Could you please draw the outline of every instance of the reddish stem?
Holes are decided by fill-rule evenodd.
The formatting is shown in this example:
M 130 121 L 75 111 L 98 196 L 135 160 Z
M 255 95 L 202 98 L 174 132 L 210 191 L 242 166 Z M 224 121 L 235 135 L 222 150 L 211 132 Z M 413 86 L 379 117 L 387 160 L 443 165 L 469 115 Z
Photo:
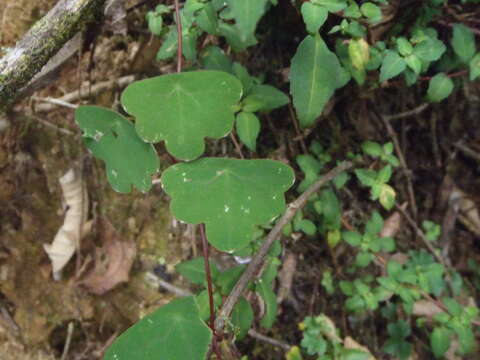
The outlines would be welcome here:
M 222 359 L 219 347 L 218 346 L 215 328 L 215 312 L 213 294 L 213 288 L 210 268 L 209 259 L 209 247 L 205 233 L 205 225 L 200 223 L 200 234 L 202 243 L 204 262 L 204 266 L 206 275 L 208 292 L 209 298 L 210 316 L 209 325 L 213 333 L 213 341 L 212 345 L 213 349 L 216 354 L 218 360 Z
M 177 37 L 178 41 L 177 52 L 177 71 L 179 74 L 182 70 L 182 58 L 183 48 L 182 27 L 180 14 L 180 11 L 179 0 L 174 0 L 175 11 L 177 28 Z

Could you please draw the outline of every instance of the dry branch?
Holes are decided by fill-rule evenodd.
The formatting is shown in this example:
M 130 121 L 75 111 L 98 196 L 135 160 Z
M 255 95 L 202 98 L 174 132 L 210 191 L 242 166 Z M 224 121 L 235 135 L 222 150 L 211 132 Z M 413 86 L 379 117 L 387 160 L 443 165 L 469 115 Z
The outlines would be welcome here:
M 219 332 L 223 329 L 226 321 L 229 318 L 234 306 L 249 283 L 255 276 L 261 268 L 268 252 L 274 242 L 280 235 L 284 226 L 288 224 L 293 218 L 298 210 L 304 207 L 311 196 L 320 190 L 320 188 L 344 171 L 349 169 L 354 165 L 350 162 L 344 162 L 320 178 L 313 184 L 299 197 L 293 202 L 289 204 L 286 211 L 269 233 L 258 252 L 257 252 L 225 301 L 218 314 L 215 324 L 215 330 Z
M 36 74 L 40 72 L 45 64 L 88 22 L 94 18 L 94 14 L 103 7 L 105 0 L 61 0 L 48 12 L 46 16 L 39 20 L 17 44 L 14 48 L 7 53 L 0 61 L 0 106 L 2 110 L 15 99 L 19 92 Z

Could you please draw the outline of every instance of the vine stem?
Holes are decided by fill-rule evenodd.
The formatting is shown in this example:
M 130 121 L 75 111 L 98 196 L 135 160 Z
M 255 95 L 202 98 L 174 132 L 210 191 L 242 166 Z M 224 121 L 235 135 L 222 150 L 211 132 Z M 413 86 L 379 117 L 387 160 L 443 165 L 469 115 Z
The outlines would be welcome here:
M 274 242 L 280 235 L 284 226 L 292 220 L 298 210 L 304 207 L 309 199 L 314 193 L 318 192 L 321 187 L 333 179 L 342 172 L 353 167 L 353 163 L 349 162 L 344 162 L 321 177 L 313 184 L 299 197 L 287 206 L 287 209 L 284 214 L 274 226 L 267 236 L 261 247 L 247 267 L 231 292 L 228 296 L 220 310 L 215 321 L 215 332 L 221 332 L 235 305 L 246 288 L 250 280 L 254 278 L 261 268 L 267 254 Z
M 213 290 L 211 274 L 209 259 L 209 247 L 206 236 L 205 231 L 205 225 L 200 223 L 200 234 L 202 243 L 204 262 L 204 266 L 206 275 L 208 292 L 209 299 L 210 315 L 209 326 L 213 333 L 212 349 L 216 354 L 218 360 L 222 359 L 219 347 L 218 347 L 216 334 L 215 327 L 215 312 L 213 294 Z
M 177 28 L 177 39 L 178 43 L 177 50 L 177 71 L 179 74 L 182 70 L 182 59 L 183 47 L 182 26 L 180 12 L 179 0 L 174 0 L 175 11 Z

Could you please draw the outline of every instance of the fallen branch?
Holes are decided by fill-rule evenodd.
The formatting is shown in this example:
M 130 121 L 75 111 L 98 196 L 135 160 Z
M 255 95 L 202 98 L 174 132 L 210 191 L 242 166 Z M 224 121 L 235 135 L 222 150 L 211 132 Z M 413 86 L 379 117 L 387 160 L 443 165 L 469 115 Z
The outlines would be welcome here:
M 341 173 L 354 165 L 350 162 L 344 162 L 320 178 L 313 184 L 299 197 L 293 202 L 289 204 L 284 214 L 272 229 L 264 241 L 261 247 L 247 267 L 219 311 L 215 324 L 215 330 L 220 333 L 229 317 L 235 305 L 250 281 L 258 272 L 261 268 L 268 252 L 274 242 L 280 235 L 284 226 L 288 224 L 293 218 L 298 210 L 304 207 L 309 199 L 314 193 L 318 192 L 321 187 L 333 179 Z
M 81 91 L 76 90 L 61 97 L 56 99 L 50 98 L 44 98 L 34 97 L 33 100 L 45 102 L 34 106 L 35 112 L 48 112 L 60 106 L 72 107 L 76 107 L 75 102 L 90 96 L 94 96 L 104 91 L 116 88 L 120 89 L 135 81 L 135 75 L 128 75 L 120 78 L 97 83 L 91 87 L 90 84 L 83 85 L 80 90 Z
M 105 0 L 60 0 L 42 19 L 37 22 L 12 50 L 7 53 L 0 61 L 0 109 L 4 110 L 17 96 L 20 89 L 27 85 L 34 76 L 41 71 L 44 65 L 88 22 L 92 20 L 95 13 L 104 6 Z

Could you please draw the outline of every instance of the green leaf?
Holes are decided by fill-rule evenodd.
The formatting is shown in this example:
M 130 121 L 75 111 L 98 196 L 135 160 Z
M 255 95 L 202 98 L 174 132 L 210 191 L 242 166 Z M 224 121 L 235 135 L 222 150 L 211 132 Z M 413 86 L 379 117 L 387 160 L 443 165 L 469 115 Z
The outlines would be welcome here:
M 428 38 L 423 41 L 419 43 L 414 47 L 413 54 L 423 61 L 428 62 L 435 61 L 439 59 L 443 54 L 446 50 L 446 46 L 444 44 L 441 40 L 430 38 Z
M 255 226 L 268 223 L 285 210 L 285 201 L 283 193 L 289 189 L 294 181 L 294 173 L 290 167 L 280 162 L 271 160 L 243 160 L 223 158 L 203 158 L 193 162 L 176 164 L 167 169 L 162 176 L 162 183 L 165 191 L 172 199 L 170 206 L 172 212 L 179 220 L 193 224 L 205 223 L 208 241 L 219 250 L 228 251 L 243 248 L 253 240 Z
M 433 330 L 430 341 L 432 350 L 435 356 L 435 357 L 439 358 L 443 356 L 450 347 L 450 331 L 444 327 L 437 327 Z
M 266 311 L 264 317 L 260 321 L 260 325 L 268 329 L 270 329 L 275 321 L 277 313 L 277 303 L 276 296 L 272 288 L 273 285 L 266 282 L 261 279 L 256 283 L 256 290 L 262 298 L 265 303 Z
M 356 257 L 355 264 L 360 267 L 365 267 L 369 265 L 373 259 L 374 256 L 371 253 L 367 252 L 359 252 Z
M 428 88 L 427 93 L 427 100 L 431 102 L 439 102 L 443 100 L 448 97 L 451 93 L 453 89 L 454 85 L 452 79 L 448 77 L 445 73 L 439 73 L 430 79 Z
M 377 158 L 381 156 L 383 152 L 382 146 L 379 144 L 375 142 L 370 141 L 366 141 L 361 144 L 362 151 L 365 153 L 375 158 Z
M 383 60 L 382 65 L 380 71 L 380 82 L 383 82 L 392 78 L 398 75 L 404 71 L 406 67 L 406 61 L 401 57 L 399 55 L 396 51 L 388 50 L 384 59 Z
M 208 290 L 204 290 L 194 297 L 198 308 L 200 318 L 204 321 L 208 320 L 210 316 L 210 307 Z M 222 297 L 218 292 L 214 292 L 213 295 L 214 304 L 214 308 L 217 309 L 222 303 Z
M 175 266 L 175 270 L 183 276 L 188 279 L 192 282 L 198 284 L 204 284 L 206 280 L 205 265 L 203 257 L 198 257 L 193 259 L 180 263 Z M 214 262 L 210 260 L 210 267 L 212 279 L 215 279 L 218 274 L 218 269 Z
M 146 18 L 148 25 L 149 30 L 153 35 L 157 35 L 157 36 L 161 35 L 162 31 L 163 21 L 161 14 L 156 14 L 158 13 L 151 11 L 147 12 Z
M 286 353 L 285 358 L 287 360 L 303 360 L 300 349 L 298 346 L 292 346 L 288 352 Z
M 235 20 L 235 23 L 238 30 L 241 41 L 246 42 L 254 33 L 258 22 L 263 15 L 265 11 L 268 0 L 244 0 L 240 1 L 234 0 L 225 0 Z
M 341 359 L 344 360 L 367 360 L 372 358 L 372 356 L 368 353 L 364 351 L 356 349 L 345 349 L 345 348 L 341 350 Z
M 233 64 L 232 69 L 233 74 L 241 81 L 243 88 L 243 92 L 245 95 L 249 93 L 253 84 L 254 80 L 252 76 L 248 73 L 247 69 L 242 65 L 237 62 Z
M 230 293 L 237 282 L 243 273 L 247 265 L 239 265 L 231 268 L 222 272 L 218 275 L 218 279 L 216 280 L 216 284 L 220 287 L 222 295 L 226 296 Z
M 455 53 L 460 59 L 463 63 L 468 64 L 471 59 L 474 55 L 476 51 L 475 38 L 473 33 L 471 29 L 462 24 L 454 24 L 453 29 L 453 36 L 451 40 L 451 44 Z
M 413 50 L 413 47 L 409 41 L 404 37 L 399 37 L 401 38 L 397 38 L 396 42 L 398 53 L 403 56 L 407 56 L 412 54 Z
M 355 169 L 355 173 L 358 179 L 361 183 L 362 185 L 370 187 L 374 186 L 376 183 L 376 172 L 372 170 L 362 169 Z
M 225 55 L 223 51 L 217 46 L 210 46 L 204 51 L 202 59 L 203 63 L 203 67 L 207 70 L 215 70 L 232 73 L 232 62 L 229 57 Z
M 170 58 L 176 53 L 177 47 L 177 31 L 174 26 L 169 26 L 169 32 L 164 36 L 162 44 L 156 56 L 156 60 L 165 60 Z
M 361 13 L 366 17 L 368 18 L 370 22 L 375 23 L 381 21 L 382 17 L 382 13 L 380 8 L 376 5 L 370 2 L 365 2 L 367 3 L 362 4 L 360 8 Z
M 419 57 L 413 54 L 406 57 L 405 58 L 406 63 L 410 69 L 414 70 L 413 71 L 416 75 L 420 74 L 422 67 L 422 62 Z
M 314 223 L 311 221 L 307 219 L 302 219 L 297 225 L 296 223 L 295 230 L 297 231 L 301 231 L 305 233 L 306 235 L 311 236 L 315 235 L 316 231 L 316 227 Z
M 347 5 L 346 1 L 342 0 L 311 0 L 312 4 L 320 5 L 324 7 L 330 12 L 337 12 L 342 10 L 346 8 L 348 6 Z
M 145 317 L 117 338 L 107 351 L 104 360 L 155 360 L 159 359 L 168 360 L 201 360 L 205 359 L 212 337 L 211 331 L 200 318 L 197 306 L 192 296 L 179 299 L 176 299 L 158 309 L 153 313 Z
M 268 85 L 255 85 L 250 92 L 243 101 L 246 105 L 249 102 L 253 102 L 257 104 L 254 110 L 250 109 L 248 111 L 270 111 L 274 109 L 278 108 L 289 103 L 290 101 L 289 97 L 281 91 L 272 86 Z
M 239 52 L 244 51 L 248 47 L 257 44 L 257 41 L 253 33 L 246 36 L 246 37 L 242 35 L 237 25 L 234 25 L 223 22 L 219 24 L 219 31 L 221 35 L 225 37 L 228 43 L 232 48 L 235 52 Z
M 319 32 L 320 27 L 324 24 L 328 16 L 328 11 L 325 7 L 316 5 L 310 2 L 304 2 L 301 8 L 302 17 L 306 25 L 307 32 L 311 34 L 315 34 Z
M 369 46 L 367 42 L 362 38 L 357 39 L 350 39 L 348 49 L 350 59 L 354 67 L 359 70 L 364 70 L 367 63 L 368 63 L 370 54 L 369 53 Z
M 361 243 L 362 239 L 361 235 L 359 233 L 351 231 L 347 231 L 342 233 L 342 236 L 345 241 L 352 246 L 358 247 Z
M 218 33 L 218 21 L 217 14 L 213 5 L 208 1 L 204 6 L 198 13 L 195 20 L 199 28 L 210 34 L 215 35 Z
M 163 140 L 168 151 L 174 156 L 183 160 L 193 160 L 202 154 L 205 148 L 204 137 L 222 138 L 232 130 L 234 115 L 232 108 L 240 99 L 242 91 L 241 83 L 232 75 L 217 71 L 199 71 L 170 74 L 139 81 L 129 85 L 122 94 L 121 101 L 126 111 L 136 117 L 136 131 L 145 141 L 155 143 Z
M 330 189 L 325 189 L 320 195 L 319 202 L 321 205 L 321 213 L 323 216 L 323 223 L 326 229 L 331 230 L 335 230 L 340 229 L 341 225 L 341 214 L 342 216 L 341 206 L 340 202 L 335 194 L 335 192 Z
M 359 7 L 356 3 L 352 3 L 343 11 L 343 15 L 348 18 L 352 18 L 357 19 L 361 17 L 362 15 Z
M 246 112 L 242 112 L 237 115 L 236 120 L 236 130 L 239 137 L 242 143 L 246 145 L 251 151 L 256 151 L 256 142 L 258 135 L 260 131 L 260 123 L 257 117 L 252 113 Z
M 237 330 L 238 328 L 238 334 L 236 331 L 236 340 L 240 340 L 245 337 L 253 322 L 254 316 L 253 311 L 249 303 L 245 298 L 241 297 L 233 309 L 231 316 L 232 323 Z
M 290 91 L 293 97 L 293 103 L 297 112 L 301 126 L 305 127 L 314 123 L 316 119 L 321 113 L 325 105 L 333 94 L 335 90 L 345 85 L 349 79 L 349 75 L 342 67 L 336 55 L 330 51 L 320 36 L 307 36 L 300 44 L 295 55 L 292 59 L 290 77 L 291 82 Z
M 469 67 L 469 77 L 470 81 L 474 81 L 476 78 L 480 76 L 480 53 L 478 53 L 470 60 Z
M 105 108 L 94 106 L 81 106 L 75 112 L 75 120 L 82 130 L 85 143 L 95 156 L 103 160 L 106 165 L 107 178 L 113 189 L 122 193 L 127 193 L 131 191 L 132 185 L 142 192 L 146 192 L 152 187 L 151 178 L 159 169 L 159 159 L 153 146 L 142 141 L 135 131 L 134 125 L 120 114 Z

